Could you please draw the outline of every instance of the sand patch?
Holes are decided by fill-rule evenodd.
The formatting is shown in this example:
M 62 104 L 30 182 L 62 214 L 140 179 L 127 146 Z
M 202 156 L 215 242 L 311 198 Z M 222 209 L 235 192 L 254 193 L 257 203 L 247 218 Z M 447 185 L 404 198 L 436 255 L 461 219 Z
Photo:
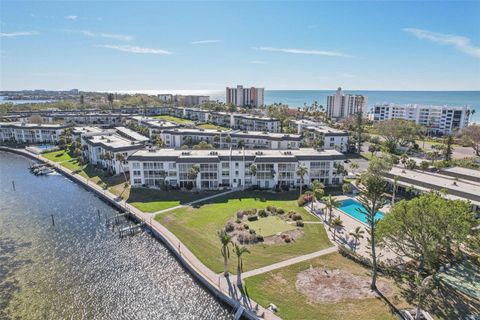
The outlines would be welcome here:
M 267 237 L 264 238 L 264 244 L 284 244 L 286 243 L 284 239 L 283 240 L 282 235 L 288 235 L 290 238 L 292 244 L 296 240 L 304 235 L 304 233 L 303 228 L 296 228 L 296 229 L 280 233 L 279 235 L 275 235 Z
M 297 279 L 295 284 L 296 290 L 305 295 L 310 300 L 316 302 L 336 302 L 347 299 L 363 299 L 376 297 L 376 294 L 370 290 L 370 277 L 354 275 L 348 272 L 341 270 L 327 270 L 327 274 L 323 269 L 317 268 L 311 268 L 297 274 Z M 385 282 L 377 280 L 377 287 L 383 295 L 388 296 L 392 295 L 393 291 L 390 285 Z

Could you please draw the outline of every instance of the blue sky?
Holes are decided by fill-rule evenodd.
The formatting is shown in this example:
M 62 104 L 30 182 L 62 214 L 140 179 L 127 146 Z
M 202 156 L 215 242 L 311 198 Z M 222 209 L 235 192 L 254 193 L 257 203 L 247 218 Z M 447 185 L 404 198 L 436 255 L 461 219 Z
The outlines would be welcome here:
M 260 2 L 229 1 L 205 2 L 126 2 L 99 1 L 31 2 L 2 0 L 0 6 L 0 89 L 69 89 L 117 91 L 128 90 L 218 90 L 237 84 L 260 86 L 270 89 L 331 89 L 341 86 L 347 89 L 382 90 L 480 90 L 480 1 L 470 2 L 407 1 L 341 2 L 302 1 Z

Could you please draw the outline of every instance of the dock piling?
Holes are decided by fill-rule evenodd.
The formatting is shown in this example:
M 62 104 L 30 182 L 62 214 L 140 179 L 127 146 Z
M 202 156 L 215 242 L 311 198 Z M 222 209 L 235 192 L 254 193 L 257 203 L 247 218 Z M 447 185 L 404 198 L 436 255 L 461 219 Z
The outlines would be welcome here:
M 55 215 L 51 214 L 52 226 L 55 226 L 54 216 Z
M 16 182 L 12 180 L 12 185 L 13 191 L 16 191 L 15 183 Z

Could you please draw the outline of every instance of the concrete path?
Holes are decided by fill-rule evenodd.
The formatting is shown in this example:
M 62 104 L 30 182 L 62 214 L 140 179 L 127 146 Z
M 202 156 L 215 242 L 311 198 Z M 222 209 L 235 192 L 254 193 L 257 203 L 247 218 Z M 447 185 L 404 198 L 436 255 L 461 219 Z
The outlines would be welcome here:
M 249 271 L 242 274 L 242 278 L 246 278 L 274 270 L 292 265 L 301 262 L 315 258 L 324 255 L 332 253 L 337 251 L 337 247 L 334 246 L 329 248 L 308 254 L 296 257 L 286 260 L 267 266 Z
M 281 319 L 269 310 L 264 308 L 241 293 L 241 291 L 231 282 L 222 275 L 217 274 L 202 263 L 175 235 L 157 221 L 153 219 L 154 215 L 150 213 L 143 212 L 127 203 L 123 200 L 119 200 L 119 197 L 102 188 L 96 184 L 64 167 L 57 163 L 38 155 L 23 151 L 22 153 L 36 158 L 51 165 L 59 171 L 69 176 L 74 180 L 86 186 L 102 195 L 118 206 L 128 211 L 135 216 L 162 237 L 171 250 L 175 251 L 176 255 L 207 282 L 212 287 L 244 306 L 249 311 L 264 319 Z

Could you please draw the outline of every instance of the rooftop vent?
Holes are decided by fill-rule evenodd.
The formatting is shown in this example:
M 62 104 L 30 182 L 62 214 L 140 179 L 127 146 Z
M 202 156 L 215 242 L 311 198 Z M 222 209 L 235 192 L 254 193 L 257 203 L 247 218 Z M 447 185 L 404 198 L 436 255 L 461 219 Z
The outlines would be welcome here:
M 263 152 L 261 151 L 257 151 L 256 150 L 255 155 L 263 155 Z
M 290 151 L 286 151 L 285 150 L 284 155 L 290 155 L 293 153 Z
M 182 154 L 182 156 L 189 156 L 191 154 L 190 151 L 184 151 L 180 154 Z
M 212 151 L 211 150 L 210 155 L 218 155 L 218 152 L 216 151 Z

